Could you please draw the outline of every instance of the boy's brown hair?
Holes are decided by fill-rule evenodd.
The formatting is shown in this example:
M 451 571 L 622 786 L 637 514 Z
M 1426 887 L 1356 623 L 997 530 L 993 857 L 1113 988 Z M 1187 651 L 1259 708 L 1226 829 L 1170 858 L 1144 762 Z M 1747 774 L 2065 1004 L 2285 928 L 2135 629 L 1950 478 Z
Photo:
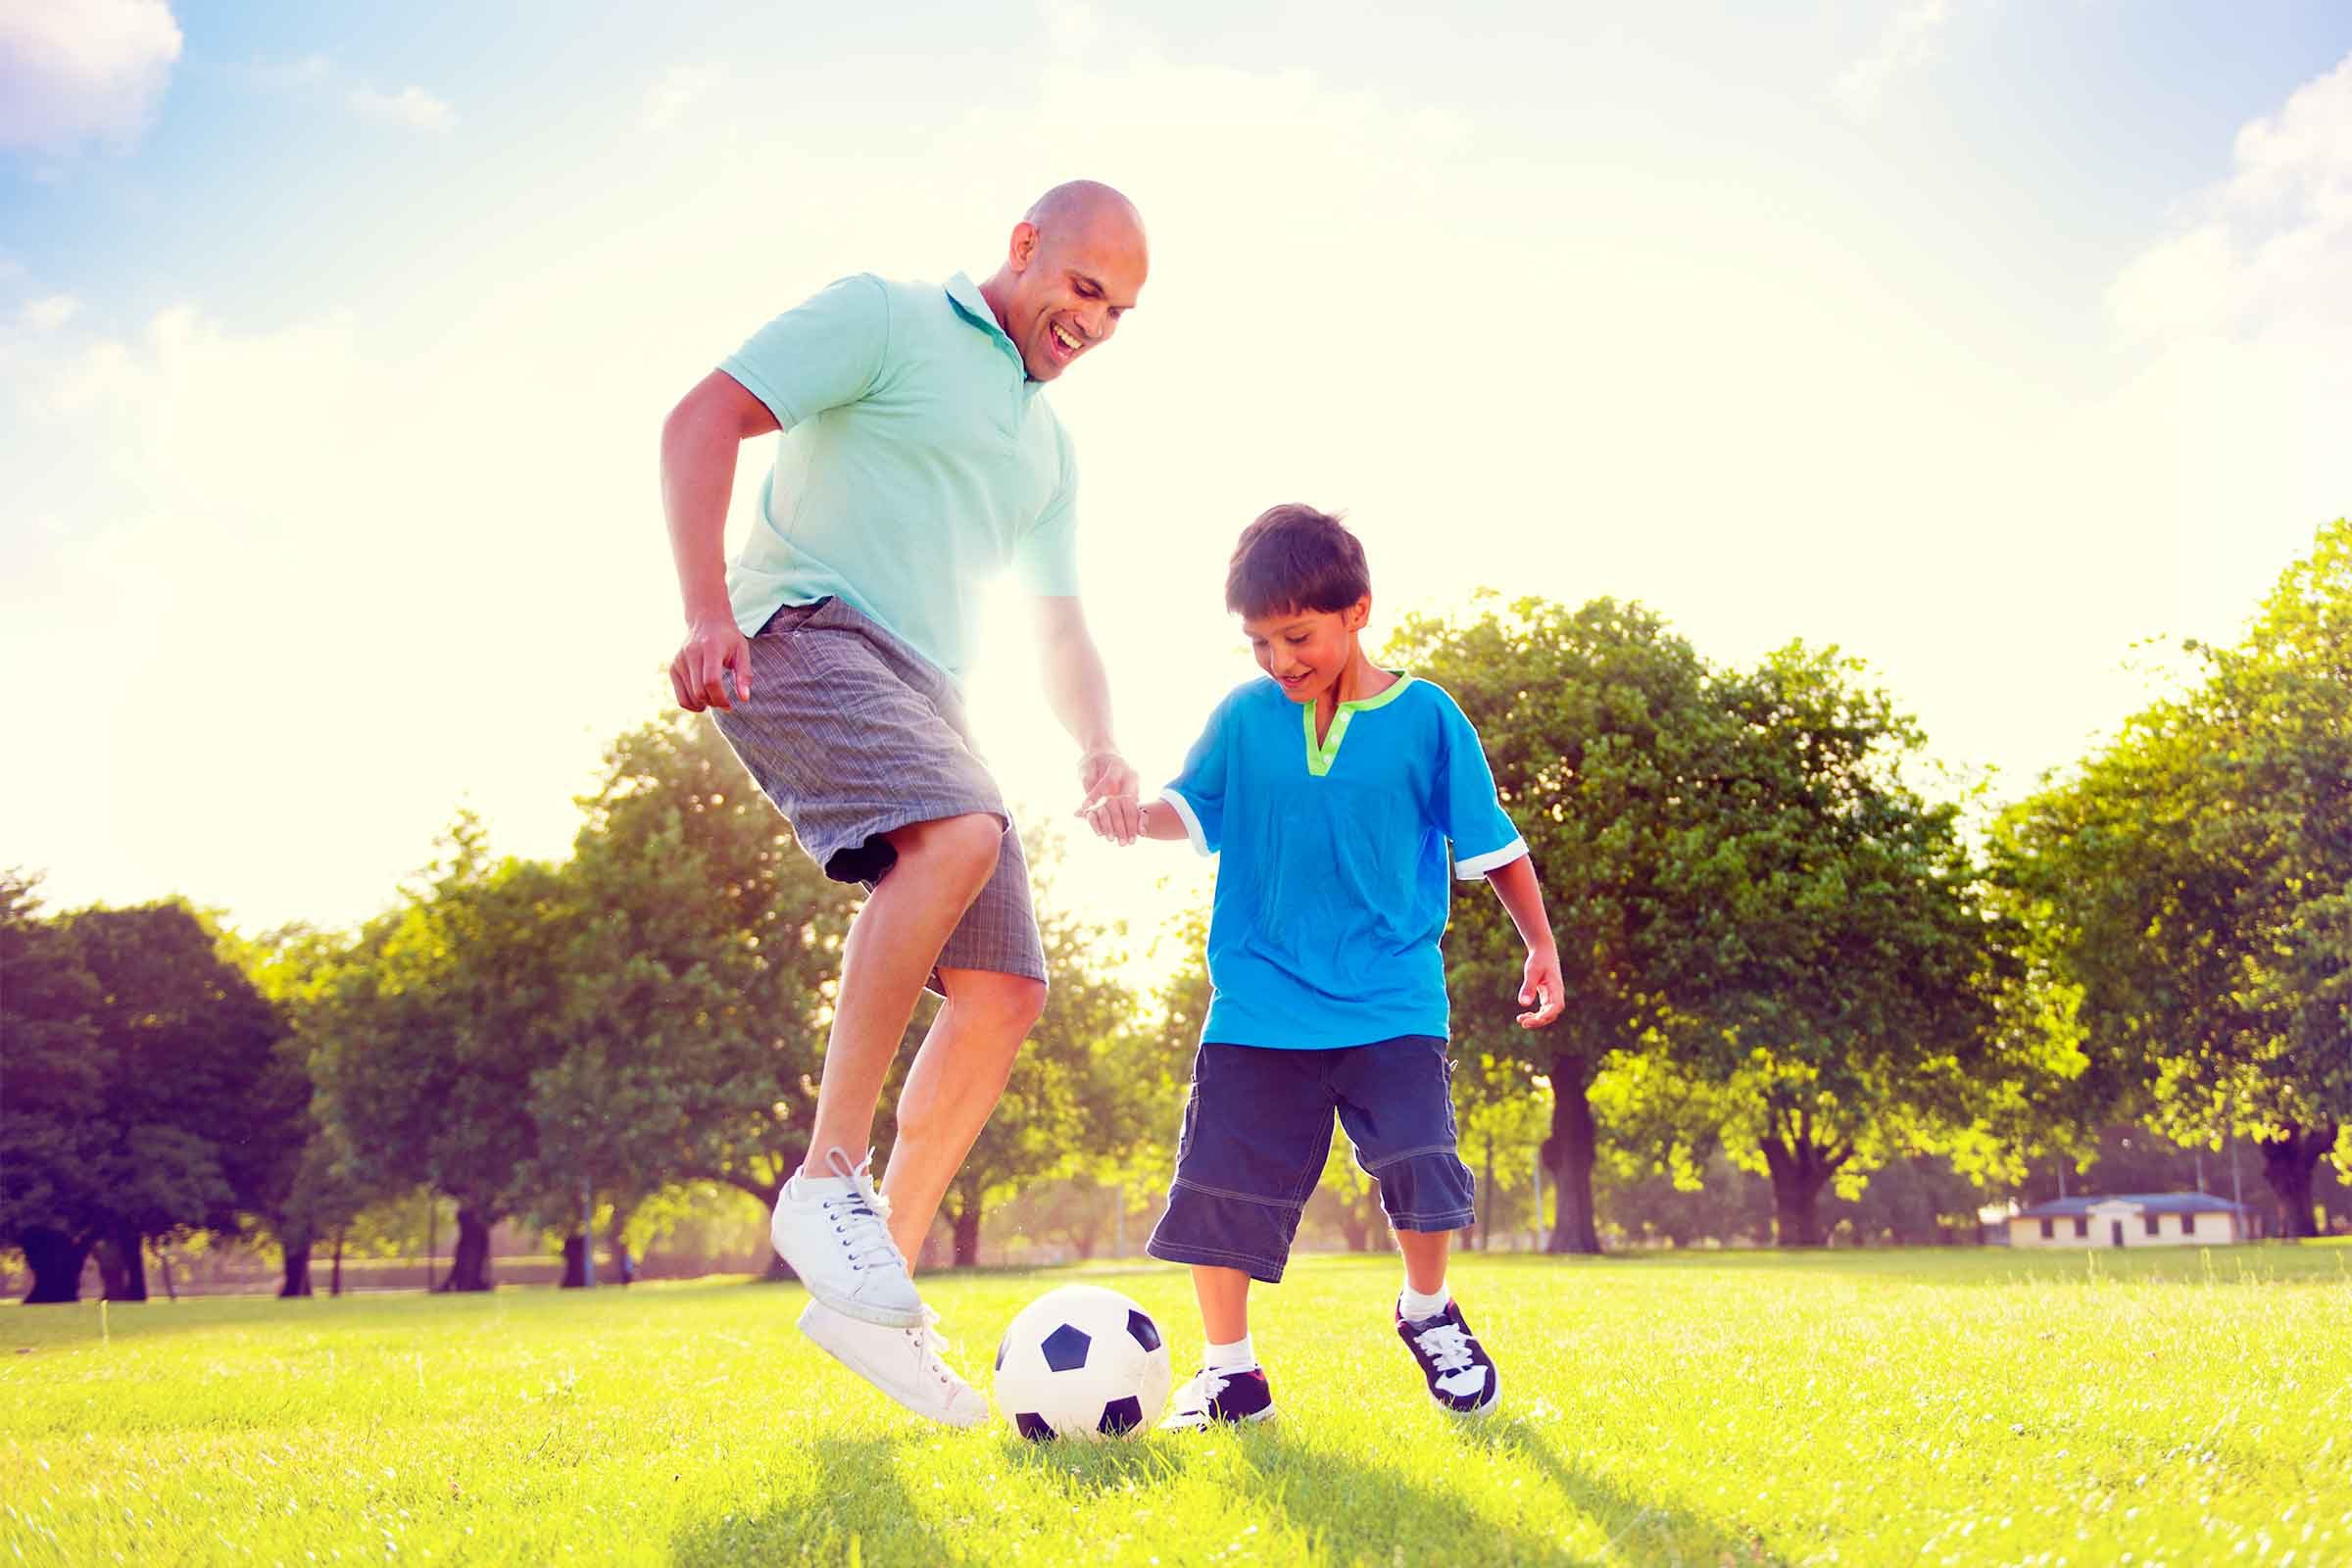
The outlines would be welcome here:
M 1244 530 L 1231 559 L 1226 589 L 1227 609 L 1251 619 L 1292 611 L 1335 612 L 1352 606 L 1370 593 L 1368 568 L 1360 542 L 1343 525 L 1340 516 L 1295 502 L 1267 509 Z

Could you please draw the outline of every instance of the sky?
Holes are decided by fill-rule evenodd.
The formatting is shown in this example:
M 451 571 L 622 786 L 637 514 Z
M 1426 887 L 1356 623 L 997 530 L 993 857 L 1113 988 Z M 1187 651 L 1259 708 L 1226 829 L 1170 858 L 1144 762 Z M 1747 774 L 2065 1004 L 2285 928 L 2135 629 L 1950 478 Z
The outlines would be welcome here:
M 2231 636 L 2323 522 L 2352 510 L 2352 10 L 2332 0 L 1817 0 L 1778 7 L 1465 5 L 1414 20 L 1335 3 L 1198 4 L 1149 24 L 1083 3 L 794 9 L 736 4 L 253 7 L 149 0 L 0 0 L 0 861 L 41 871 L 53 906 L 184 895 L 245 926 L 355 923 L 387 905 L 462 805 L 514 854 L 562 856 L 610 739 L 662 712 L 681 619 L 657 491 L 657 430 L 670 404 L 763 321 L 845 272 L 985 277 L 1036 193 L 1080 175 L 1119 184 L 1151 225 L 1152 275 L 1118 336 L 1051 391 L 1080 454 L 1082 572 L 1127 752 L 1149 781 L 1168 777 L 1217 696 L 1255 672 L 1220 594 L 1240 526 L 1281 500 L 1345 510 L 1371 556 L 1377 617 L 1461 609 L 1477 591 L 1641 600 L 1725 664 L 1799 638 L 1856 655 L 1925 727 L 1936 761 L 2010 800 L 2088 750 L 2145 699 L 2162 639 Z M 1076 753 L 1046 712 L 1022 604 L 1001 595 L 972 695 L 982 744 L 1025 816 L 1068 820 Z M 1072 845 L 1054 893 L 1148 933 L 1207 886 L 1183 847 Z M 768 444 L 746 448 L 729 538 L 740 541 Z

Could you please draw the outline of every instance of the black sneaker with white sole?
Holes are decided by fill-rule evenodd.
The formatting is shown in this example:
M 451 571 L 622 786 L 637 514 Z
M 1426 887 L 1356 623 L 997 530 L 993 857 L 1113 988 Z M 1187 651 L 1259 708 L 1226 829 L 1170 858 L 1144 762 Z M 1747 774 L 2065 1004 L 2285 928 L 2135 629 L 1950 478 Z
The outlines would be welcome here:
M 1276 1414 L 1266 1374 L 1260 1367 L 1238 1372 L 1202 1370 L 1176 1392 L 1167 1416 L 1158 1424 L 1161 1431 L 1203 1430 L 1215 1424 L 1243 1424 L 1268 1420 Z
M 1414 1322 L 1403 1319 L 1400 1308 L 1396 1315 L 1396 1330 L 1419 1364 L 1432 1398 L 1450 1412 L 1467 1415 L 1486 1414 L 1499 1398 L 1499 1381 L 1494 1365 L 1466 1324 L 1457 1302 L 1449 1299 L 1442 1315 Z

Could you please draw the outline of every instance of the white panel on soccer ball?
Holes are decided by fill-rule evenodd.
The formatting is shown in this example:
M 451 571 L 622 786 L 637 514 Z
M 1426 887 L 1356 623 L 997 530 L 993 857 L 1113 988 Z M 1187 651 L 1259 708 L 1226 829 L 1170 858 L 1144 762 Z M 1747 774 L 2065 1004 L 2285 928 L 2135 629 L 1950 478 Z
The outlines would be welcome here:
M 1172 1364 L 1157 1325 L 1136 1302 L 1115 1291 L 1088 1285 L 1068 1285 L 1049 1292 L 1018 1313 L 1004 1335 L 997 1357 L 995 1398 L 1003 1417 L 1028 1438 L 1125 1436 L 1150 1428 L 1163 1412 L 1172 1383 Z

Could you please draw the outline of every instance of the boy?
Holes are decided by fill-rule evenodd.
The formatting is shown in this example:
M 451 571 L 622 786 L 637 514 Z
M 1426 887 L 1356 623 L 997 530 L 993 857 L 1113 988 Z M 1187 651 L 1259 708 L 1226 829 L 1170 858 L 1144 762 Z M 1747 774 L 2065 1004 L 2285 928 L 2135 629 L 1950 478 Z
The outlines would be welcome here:
M 1152 1256 L 1192 1264 L 1207 1344 L 1201 1372 L 1176 1394 L 1165 1429 L 1192 1429 L 1273 1416 L 1269 1383 L 1251 1348 L 1246 1308 L 1251 1279 L 1279 1282 L 1301 1211 L 1325 1165 L 1335 1109 L 1361 1165 L 1377 1179 L 1406 1268 L 1394 1324 L 1442 1408 L 1482 1415 L 1498 1399 L 1498 1376 L 1445 1284 L 1450 1233 L 1473 1222 L 1473 1179 L 1455 1151 L 1443 955 L 1448 841 L 1456 877 L 1489 879 L 1527 944 L 1520 1025 L 1546 1026 L 1563 1010 L 1559 962 L 1527 848 L 1502 810 L 1474 728 L 1445 690 L 1372 665 L 1358 640 L 1371 612 L 1369 576 L 1359 542 L 1334 516 L 1295 504 L 1268 510 L 1244 531 L 1229 567 L 1227 596 L 1268 679 L 1241 686 L 1221 703 L 1176 779 L 1141 815 L 1142 837 L 1191 840 L 1203 855 L 1221 855 L 1206 953 L 1213 993 L 1194 1069 L 1169 1204 L 1147 1247 Z M 1097 831 L 1118 836 L 1098 810 Z

